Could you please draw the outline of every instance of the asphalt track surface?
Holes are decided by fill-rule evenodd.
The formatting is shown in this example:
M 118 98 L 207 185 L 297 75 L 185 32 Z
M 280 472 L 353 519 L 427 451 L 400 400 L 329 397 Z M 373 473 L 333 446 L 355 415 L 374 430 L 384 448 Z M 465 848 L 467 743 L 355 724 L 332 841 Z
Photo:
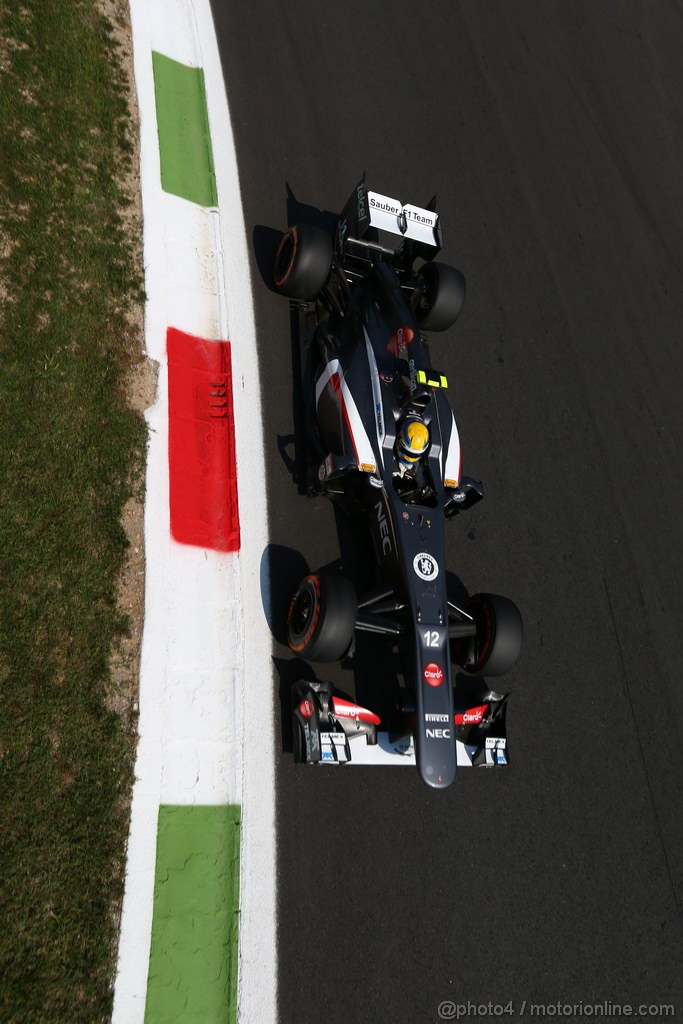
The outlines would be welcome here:
M 676 2 L 488 0 L 378 3 L 352 0 L 336 6 L 305 0 L 214 0 L 213 5 L 234 124 L 247 229 L 254 239 L 253 279 L 265 414 L 271 542 L 271 597 L 263 597 L 278 636 L 286 592 L 304 563 L 317 568 L 340 556 L 332 506 L 300 496 L 292 475 L 296 416 L 287 303 L 270 292 L 260 278 L 274 234 L 287 223 L 286 182 L 300 201 L 337 212 L 365 168 L 370 188 L 418 205 L 436 192 L 445 235 L 442 258 L 462 268 L 468 280 L 467 304 L 456 329 L 431 341 L 433 363 L 447 372 L 463 446 L 465 472 L 485 480 L 486 500 L 448 527 L 448 563 L 470 590 L 493 590 L 514 597 L 525 615 L 526 637 L 522 659 L 512 676 L 508 728 L 513 764 L 508 771 L 461 771 L 451 790 L 432 793 L 411 770 L 297 770 L 285 751 L 277 763 L 280 1017 L 283 1022 L 433 1022 L 441 1001 L 505 1004 L 572 1002 L 672 1003 L 683 1016 L 683 831 L 681 826 L 683 698 L 683 207 L 680 199 L 683 158 L 683 6 Z M 285 647 L 274 645 L 274 700 L 297 672 Z M 348 690 L 352 671 L 317 667 Z

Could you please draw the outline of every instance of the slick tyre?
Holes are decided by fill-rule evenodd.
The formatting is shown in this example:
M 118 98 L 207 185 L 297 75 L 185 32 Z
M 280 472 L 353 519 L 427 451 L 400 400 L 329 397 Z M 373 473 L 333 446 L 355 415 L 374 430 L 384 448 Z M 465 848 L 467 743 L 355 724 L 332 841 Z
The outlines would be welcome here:
M 466 602 L 465 609 L 474 619 L 477 630 L 476 637 L 471 640 L 455 641 L 452 648 L 453 660 L 471 674 L 490 676 L 504 675 L 514 667 L 520 655 L 523 638 L 523 622 L 518 608 L 510 599 L 493 594 L 475 594 Z
M 330 662 L 340 659 L 348 649 L 353 639 L 357 613 L 357 597 L 352 584 L 344 577 L 331 575 L 311 574 L 303 579 L 292 599 L 287 620 L 287 638 L 291 650 L 301 657 L 322 662 Z
M 466 283 L 463 274 L 457 269 L 445 264 L 432 262 L 424 265 L 419 271 L 422 287 L 415 315 L 419 328 L 426 331 L 444 331 L 451 327 L 457 319 L 464 303 L 466 291 Z
M 273 272 L 274 289 L 281 294 L 290 298 L 309 301 L 315 299 L 322 289 L 329 275 L 333 259 L 332 240 L 329 234 L 316 226 L 307 224 L 300 224 L 289 228 L 280 241 L 275 257 Z

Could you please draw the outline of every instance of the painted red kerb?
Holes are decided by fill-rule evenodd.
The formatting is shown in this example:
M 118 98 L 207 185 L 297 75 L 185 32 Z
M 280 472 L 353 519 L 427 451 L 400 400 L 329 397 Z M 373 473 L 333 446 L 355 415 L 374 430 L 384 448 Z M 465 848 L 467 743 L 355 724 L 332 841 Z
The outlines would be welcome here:
M 220 551 L 237 551 L 240 545 L 230 342 L 200 339 L 170 326 L 167 331 L 169 417 L 169 494 L 171 535 L 178 542 Z

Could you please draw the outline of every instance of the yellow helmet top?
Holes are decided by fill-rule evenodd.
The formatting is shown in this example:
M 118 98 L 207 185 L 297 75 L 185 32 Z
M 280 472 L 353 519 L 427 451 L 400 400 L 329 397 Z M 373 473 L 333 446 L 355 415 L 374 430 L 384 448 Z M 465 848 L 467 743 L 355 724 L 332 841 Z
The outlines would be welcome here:
M 411 465 L 418 461 L 427 450 L 430 443 L 430 437 L 428 428 L 422 421 L 415 419 L 404 422 L 399 429 L 398 436 L 397 453 L 400 460 L 405 463 Z

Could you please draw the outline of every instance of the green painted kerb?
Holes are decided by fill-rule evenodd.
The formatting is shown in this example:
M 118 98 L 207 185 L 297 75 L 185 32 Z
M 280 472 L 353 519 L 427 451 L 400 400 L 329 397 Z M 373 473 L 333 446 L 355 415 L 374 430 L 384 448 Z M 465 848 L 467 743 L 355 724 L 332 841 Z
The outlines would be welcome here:
M 159 811 L 152 933 L 144 1024 L 232 1024 L 236 1021 L 240 819 L 240 808 L 236 806 L 161 806 Z
M 209 207 L 218 205 L 213 156 L 209 129 L 203 69 L 188 66 L 173 60 L 154 50 L 152 54 L 161 167 L 161 183 L 164 190 L 201 205 Z

